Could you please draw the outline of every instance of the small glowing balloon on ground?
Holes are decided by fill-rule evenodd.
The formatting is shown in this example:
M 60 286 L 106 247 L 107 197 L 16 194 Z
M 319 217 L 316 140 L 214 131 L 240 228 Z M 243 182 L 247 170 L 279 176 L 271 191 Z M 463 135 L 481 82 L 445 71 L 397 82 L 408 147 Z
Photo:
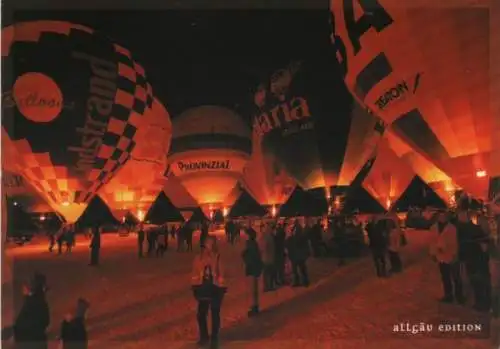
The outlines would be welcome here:
M 2 64 L 17 68 L 2 76 L 2 156 L 2 165 L 22 174 L 56 211 L 62 214 L 68 222 L 75 222 L 83 212 L 94 195 L 127 161 L 135 145 L 135 134 L 143 114 L 152 104 L 152 90 L 146 79 L 144 70 L 134 59 L 130 52 L 92 29 L 81 25 L 57 21 L 34 21 L 18 23 L 2 29 Z

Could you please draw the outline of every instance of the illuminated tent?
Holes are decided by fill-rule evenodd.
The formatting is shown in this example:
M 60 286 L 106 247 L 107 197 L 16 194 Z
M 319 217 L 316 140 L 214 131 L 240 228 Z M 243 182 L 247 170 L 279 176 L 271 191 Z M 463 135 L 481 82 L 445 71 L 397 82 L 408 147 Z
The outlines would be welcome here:
M 163 189 L 167 180 L 165 173 L 167 166 L 166 155 L 170 146 L 171 132 L 171 124 L 170 117 L 166 109 L 158 100 L 154 99 L 152 107 L 144 115 L 136 134 L 137 145 L 132 152 L 129 160 L 109 183 L 105 184 L 98 194 L 111 210 L 116 219 L 122 221 L 129 212 L 142 222 L 150 207 Z
M 389 128 L 386 132 L 385 136 L 392 150 L 398 157 L 408 163 L 416 174 L 449 206 L 456 206 L 455 192 L 460 188 L 455 184 L 451 178 L 444 173 L 431 162 L 419 154 L 393 134 Z
M 335 105 L 333 95 L 339 95 L 339 88 L 329 78 L 333 80 L 335 75 L 331 67 L 331 61 L 316 60 L 293 62 L 283 69 L 277 71 L 265 82 L 259 86 L 254 97 L 255 110 L 254 130 L 261 138 L 261 146 L 265 157 L 275 158 L 301 187 L 307 190 L 317 188 L 349 185 L 372 154 L 383 129 L 376 119 L 357 104 L 352 105 L 346 109 L 338 109 L 342 106 Z M 346 91 L 344 91 L 346 100 L 350 99 Z
M 499 48 L 498 40 L 490 40 L 490 24 L 499 18 L 493 19 L 491 6 L 495 1 L 483 0 L 475 1 L 476 5 L 471 7 L 470 0 L 441 1 L 425 0 L 404 1 L 396 0 L 360 1 L 348 0 L 341 1 L 331 0 L 334 33 L 332 37 L 346 84 L 356 99 L 392 126 L 394 132 L 420 154 L 433 163 L 470 194 L 483 199 L 487 196 L 489 180 L 500 175 L 500 132 L 499 103 L 493 104 L 492 95 L 496 99 L 500 91 L 490 92 L 490 86 L 499 76 L 498 63 L 490 64 L 490 52 Z
M 276 215 L 279 210 L 279 206 L 286 202 L 292 193 L 296 185 L 295 181 L 287 174 L 285 170 L 272 154 L 264 154 L 261 148 L 261 140 L 258 133 L 254 131 L 252 145 L 252 155 L 244 170 L 242 178 L 240 182 L 242 187 L 261 205 L 270 209 L 271 215 Z
M 9 73 L 3 75 L 2 82 L 3 95 L 2 112 L 2 139 L 3 157 L 2 164 L 23 175 L 54 209 L 62 214 L 70 222 L 76 221 L 94 195 L 127 161 L 135 145 L 135 134 L 143 115 L 152 102 L 152 90 L 146 79 L 144 70 L 133 58 L 129 51 L 89 28 L 65 22 L 49 21 L 22 22 L 2 29 L 2 63 Z
M 178 178 L 169 170 L 167 174 L 167 180 L 163 188 L 163 192 L 170 201 L 180 212 L 185 221 L 189 221 L 189 220 L 197 209 L 199 209 L 198 204 L 196 201 L 187 191 L 182 185 Z
M 224 202 L 241 177 L 243 171 L 251 152 L 251 138 L 249 130 L 239 115 L 226 108 L 215 106 L 203 106 L 188 110 L 173 120 L 173 135 L 171 147 L 169 154 L 169 162 L 173 173 L 206 214 L 215 209 L 220 209 L 224 206 Z
M 386 139 L 384 137 L 378 146 L 376 158 L 368 174 L 362 183 L 363 188 L 381 204 L 385 209 L 390 210 L 393 205 L 403 193 L 414 177 L 415 173 L 407 162 L 397 156 L 390 147 Z

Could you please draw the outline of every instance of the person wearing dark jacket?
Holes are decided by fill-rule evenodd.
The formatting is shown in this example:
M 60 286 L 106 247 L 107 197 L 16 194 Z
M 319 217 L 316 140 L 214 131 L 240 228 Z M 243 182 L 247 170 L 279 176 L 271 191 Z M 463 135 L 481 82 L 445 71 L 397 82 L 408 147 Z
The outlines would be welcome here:
M 94 228 L 93 226 L 91 245 L 90 243 L 91 255 L 91 260 L 89 265 L 93 266 L 97 266 L 99 264 L 99 260 L 101 244 L 101 232 L 99 227 L 95 226 Z
M 193 238 L 193 227 L 191 223 L 187 223 L 184 227 L 184 233 L 183 233 L 185 238 L 187 247 L 187 251 L 193 251 L 193 242 L 192 244 Z M 206 228 L 207 235 L 208 237 L 208 225 Z M 203 226 L 202 229 L 204 230 Z M 204 234 L 203 231 L 202 234 Z M 207 237 L 203 238 L 206 239 L 206 238 Z
M 259 311 L 259 289 L 258 291 L 259 278 L 263 269 L 263 264 L 260 249 L 256 239 L 257 235 L 256 231 L 249 226 L 246 230 L 247 238 L 246 245 L 242 255 L 245 266 L 245 274 L 249 279 L 251 290 L 252 300 L 251 298 L 252 304 L 248 312 L 248 316 L 258 315 Z
M 275 281 L 277 286 L 284 285 L 285 281 L 285 241 L 286 235 L 285 230 L 282 224 L 279 224 L 275 230 L 274 243 L 275 253 L 274 260 L 275 264 L 274 268 L 275 272 Z
M 334 239 L 339 259 L 338 266 L 342 266 L 346 264 L 346 260 L 345 262 L 347 251 L 347 235 L 346 228 L 347 230 L 345 219 L 344 217 L 338 217 L 334 227 Z
M 145 237 L 144 227 L 142 223 L 139 227 L 138 233 L 137 235 L 138 241 L 137 239 L 138 245 L 138 254 L 139 258 L 142 258 L 143 256 L 143 249 Z
M 489 240 L 489 236 L 482 231 L 481 227 L 473 223 L 470 219 L 466 211 L 461 211 L 458 213 L 457 232 L 459 239 L 459 254 L 463 263 L 464 263 L 468 278 L 474 294 L 474 309 L 483 312 L 488 312 L 491 307 L 491 276 L 489 268 L 489 255 L 488 250 Z
M 14 340 L 16 344 L 16 349 L 47 349 L 47 341 L 46 330 L 50 323 L 50 313 L 48 304 L 46 300 L 46 279 L 45 275 L 39 273 L 35 273 L 30 287 L 25 286 L 23 290 L 24 294 L 24 301 L 22 307 L 13 327 Z
M 367 223 L 366 230 L 368 235 L 369 241 L 369 246 L 371 250 L 374 263 L 376 271 L 378 277 L 383 277 L 387 276 L 386 267 L 387 239 L 384 235 L 384 231 L 385 229 L 383 220 L 376 221 L 374 217 Z
M 62 343 L 62 349 L 87 349 L 88 345 L 88 339 L 85 321 L 85 316 L 90 304 L 84 299 L 80 298 L 77 302 L 76 310 L 74 314 L 68 314 L 61 324 L 60 335 L 60 339 Z
M 200 248 L 204 246 L 205 241 L 209 234 L 209 226 L 207 222 L 205 220 L 202 224 L 200 234 L 200 239 L 199 244 L 200 242 Z M 188 239 L 188 250 L 192 250 L 192 242 L 190 243 Z M 192 232 L 191 234 L 191 242 L 192 240 Z M 191 249 L 190 247 L 191 245 Z
M 291 231 L 291 235 L 285 240 L 285 244 L 288 256 L 292 265 L 292 269 L 294 280 L 293 287 L 305 286 L 305 287 L 309 286 L 309 280 L 306 262 L 309 255 L 309 247 L 307 237 L 303 232 L 302 228 L 298 222 L 295 222 L 295 224 Z

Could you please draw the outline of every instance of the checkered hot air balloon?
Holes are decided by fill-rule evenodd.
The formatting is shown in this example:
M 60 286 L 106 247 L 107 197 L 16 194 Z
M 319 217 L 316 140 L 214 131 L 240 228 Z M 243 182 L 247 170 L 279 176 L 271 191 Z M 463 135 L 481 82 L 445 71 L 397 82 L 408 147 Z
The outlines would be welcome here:
M 393 0 L 364 1 L 346 0 L 331 0 L 333 36 L 338 61 L 344 74 L 344 81 L 355 98 L 392 126 L 393 131 L 416 151 L 443 171 L 468 193 L 480 199 L 487 199 L 490 179 L 500 176 L 500 105 L 496 101 L 500 93 L 497 82 L 500 75 L 500 65 L 489 57 L 500 49 L 500 44 L 492 25 L 499 22 L 495 8 L 499 1 L 479 0 L 460 0 L 450 1 L 416 0 L 409 1 Z
M 144 113 L 152 104 L 152 90 L 147 81 L 143 67 L 136 62 L 129 51 L 93 29 L 72 23 L 55 21 L 35 21 L 16 24 L 2 29 L 2 62 L 7 73 L 2 76 L 3 102 L 2 134 L 4 155 L 3 162 L 9 162 L 9 167 L 22 174 L 48 202 L 70 222 L 76 221 L 97 191 L 127 162 L 136 143 L 135 135 Z
M 108 206 L 117 220 L 122 220 L 129 212 L 141 221 L 144 219 L 150 207 L 166 184 L 167 178 L 165 174 L 167 167 L 166 155 L 169 149 L 171 137 L 171 123 L 169 114 L 163 105 L 155 98 L 152 106 L 143 117 L 141 127 L 137 132 L 136 137 L 138 144 L 131 154 L 131 158 L 113 178 L 99 191 L 99 195 Z

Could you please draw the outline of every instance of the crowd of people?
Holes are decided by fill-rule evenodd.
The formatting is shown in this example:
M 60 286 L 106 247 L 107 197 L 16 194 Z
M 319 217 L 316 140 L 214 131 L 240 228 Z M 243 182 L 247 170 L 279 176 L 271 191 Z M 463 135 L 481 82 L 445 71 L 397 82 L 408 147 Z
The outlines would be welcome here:
M 326 218 L 313 218 L 303 220 L 299 218 L 237 221 L 228 219 L 224 227 L 228 244 L 235 245 L 240 239 L 240 231 L 245 232 L 246 240 L 241 256 L 251 292 L 250 306 L 247 315 L 252 318 L 260 313 L 259 296 L 261 292 L 271 292 L 283 286 L 298 287 L 308 287 L 311 282 L 308 270 L 308 260 L 312 257 L 321 258 L 331 256 L 337 256 L 339 266 L 345 265 L 348 257 L 357 255 L 356 243 L 363 245 L 364 231 L 373 258 L 376 275 L 381 278 L 404 271 L 400 253 L 408 242 L 400 220 L 396 214 L 390 212 L 385 214 L 372 216 L 364 225 L 351 216 L 333 216 Z M 500 303 L 498 290 L 493 289 L 489 260 L 490 256 L 496 251 L 498 258 L 498 245 L 494 243 L 487 217 L 480 214 L 474 224 L 468 210 L 439 211 L 431 225 L 432 240 L 428 251 L 437 264 L 441 277 L 444 294 L 440 302 L 466 305 L 465 280 L 471 285 L 474 299 L 474 309 L 480 312 L 492 312 L 498 316 Z M 193 251 L 193 233 L 198 227 L 200 231 L 200 248 L 193 261 L 191 284 L 194 297 L 198 303 L 197 318 L 200 345 L 210 344 L 212 348 L 217 348 L 221 319 L 220 315 L 223 297 L 228 290 L 224 274 L 224 267 L 215 236 L 209 234 L 210 226 L 207 221 L 198 226 L 188 222 L 180 225 L 151 227 L 147 230 L 143 224 L 139 224 L 137 232 L 139 258 L 143 258 L 145 241 L 147 256 L 162 256 L 168 248 L 169 240 L 177 240 L 177 252 Z M 19 348 L 46 348 L 46 330 L 50 321 L 48 306 L 45 296 L 46 288 L 46 276 L 36 273 L 30 286 L 24 288 L 24 304 L 11 331 Z M 63 348 L 86 348 L 87 334 L 85 327 L 85 313 L 90 304 L 84 299 L 78 299 L 75 310 L 61 322 L 60 337 Z M 91 265 L 99 265 L 101 229 L 95 226 L 92 230 L 91 244 Z M 74 226 L 63 226 L 60 236 L 71 236 L 74 232 Z M 209 335 L 208 324 L 208 314 L 210 310 L 212 327 Z M 33 342 L 40 342 L 40 346 L 33 346 Z

